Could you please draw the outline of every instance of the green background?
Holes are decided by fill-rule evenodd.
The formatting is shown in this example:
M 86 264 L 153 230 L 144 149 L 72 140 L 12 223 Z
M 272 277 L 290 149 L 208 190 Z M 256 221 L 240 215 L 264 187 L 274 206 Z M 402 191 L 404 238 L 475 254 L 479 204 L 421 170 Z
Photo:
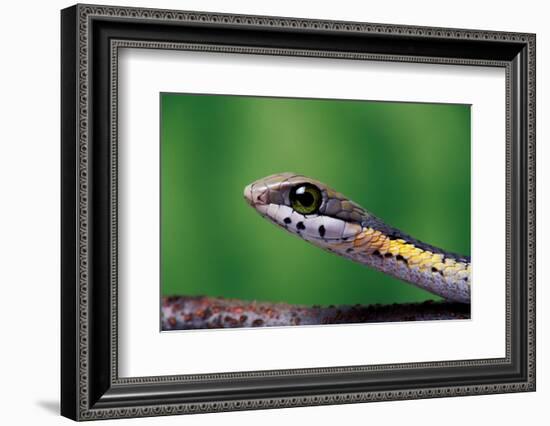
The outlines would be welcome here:
M 291 235 L 264 219 L 243 200 L 243 187 L 256 179 L 275 173 L 289 171 L 315 178 L 344 194 L 390 224 L 425 242 L 462 254 L 470 253 L 470 106 L 464 105 L 432 104 L 174 94 L 162 93 L 161 98 L 161 289 L 162 295 L 205 295 L 264 301 L 303 304 L 356 304 L 412 302 L 438 298 L 429 293 L 373 270 L 322 250 Z

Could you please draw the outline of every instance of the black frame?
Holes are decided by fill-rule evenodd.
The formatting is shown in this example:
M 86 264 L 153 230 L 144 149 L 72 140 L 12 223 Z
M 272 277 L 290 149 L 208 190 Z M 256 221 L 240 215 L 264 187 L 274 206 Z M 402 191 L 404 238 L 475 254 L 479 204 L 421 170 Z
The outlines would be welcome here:
M 525 391 L 535 391 L 535 35 L 529 34 L 313 20 L 81 5 L 76 5 L 61 12 L 62 87 L 61 148 L 62 170 L 62 274 L 61 303 L 62 337 L 61 414 L 76 420 L 297 406 Z M 507 260 L 507 356 L 501 359 L 476 360 L 372 366 L 329 367 L 317 369 L 283 370 L 187 376 L 119 378 L 117 366 L 116 280 L 117 220 L 116 120 L 117 48 L 138 47 L 227 51 L 244 54 L 249 53 L 327 57 L 360 60 L 376 60 L 494 66 L 506 68 L 507 78 Z

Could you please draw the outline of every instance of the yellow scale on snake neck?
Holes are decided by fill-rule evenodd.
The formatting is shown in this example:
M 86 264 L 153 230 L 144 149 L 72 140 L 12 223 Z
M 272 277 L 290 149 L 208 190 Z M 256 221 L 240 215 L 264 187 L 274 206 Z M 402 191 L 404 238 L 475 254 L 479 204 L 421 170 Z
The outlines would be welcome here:
M 470 303 L 470 290 L 471 266 L 469 257 L 458 255 L 424 243 L 387 224 L 357 204 L 316 180 L 292 173 L 281 173 L 258 180 L 247 186 L 244 191 L 245 200 L 265 218 L 307 241 L 319 247 L 373 268 L 417 286 L 451 301 Z

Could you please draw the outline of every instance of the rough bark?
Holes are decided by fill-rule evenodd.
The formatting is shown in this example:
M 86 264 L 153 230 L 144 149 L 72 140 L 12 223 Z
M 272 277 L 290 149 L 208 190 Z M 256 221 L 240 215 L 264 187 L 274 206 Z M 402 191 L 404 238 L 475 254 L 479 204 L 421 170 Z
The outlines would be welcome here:
M 201 296 L 180 296 L 176 297 L 163 297 L 161 309 L 162 331 L 175 330 L 226 328 L 303 325 L 340 324 L 379 322 L 465 319 L 470 319 L 470 305 L 446 302 L 431 302 L 384 305 L 361 305 L 315 306 L 289 305 L 291 304 L 249 301 Z

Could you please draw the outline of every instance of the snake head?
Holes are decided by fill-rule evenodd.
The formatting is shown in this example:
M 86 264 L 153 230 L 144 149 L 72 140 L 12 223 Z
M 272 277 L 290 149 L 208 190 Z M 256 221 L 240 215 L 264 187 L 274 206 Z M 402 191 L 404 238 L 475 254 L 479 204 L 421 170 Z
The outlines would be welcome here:
M 362 222 L 368 214 L 361 207 L 317 180 L 293 173 L 286 173 L 273 175 L 260 179 L 246 186 L 244 190 L 244 196 L 247 202 L 259 213 L 268 220 L 294 234 L 322 246 L 331 243 L 342 241 L 352 238 L 360 233 L 362 229 Z

